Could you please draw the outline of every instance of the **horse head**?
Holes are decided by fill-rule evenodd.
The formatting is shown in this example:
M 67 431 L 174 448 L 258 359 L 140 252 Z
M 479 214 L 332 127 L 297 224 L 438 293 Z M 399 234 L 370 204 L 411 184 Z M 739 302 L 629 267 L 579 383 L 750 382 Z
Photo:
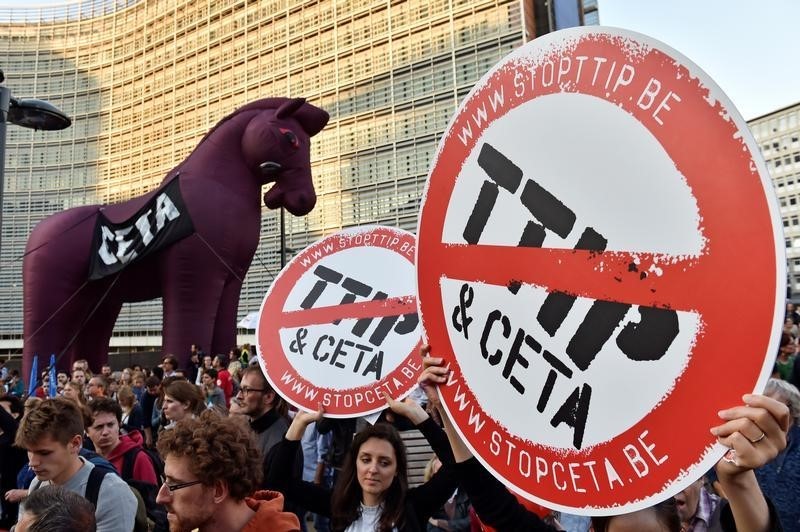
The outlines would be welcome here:
M 273 98 L 248 104 L 244 109 L 254 107 L 264 109 L 250 119 L 241 137 L 241 149 L 246 164 L 254 174 L 260 177 L 262 184 L 275 183 L 264 195 L 264 204 L 271 209 L 283 207 L 296 216 L 305 215 L 313 209 L 316 199 L 310 168 L 310 137 L 318 133 L 327 124 L 329 117 L 327 112 L 305 102 L 303 98 L 290 99 Z

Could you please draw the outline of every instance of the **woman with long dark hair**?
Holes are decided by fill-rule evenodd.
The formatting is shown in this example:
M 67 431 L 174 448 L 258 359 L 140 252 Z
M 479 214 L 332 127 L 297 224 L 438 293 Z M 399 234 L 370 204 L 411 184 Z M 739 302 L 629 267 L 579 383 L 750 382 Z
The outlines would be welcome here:
M 267 480 L 271 489 L 278 489 L 285 494 L 287 501 L 311 511 L 331 518 L 331 530 L 338 532 L 389 532 L 424 531 L 427 520 L 455 491 L 456 483 L 452 467 L 453 459 L 446 436 L 421 407 L 410 401 L 399 402 L 386 398 L 394 412 L 411 420 L 427 439 L 444 464 L 438 473 L 423 485 L 409 489 L 407 478 L 407 461 L 405 447 L 397 430 L 389 424 L 379 423 L 356 434 L 347 455 L 341 472 L 332 490 L 306 482 L 289 480 L 300 440 L 308 424 L 321 418 L 323 412 L 313 413 L 299 412 L 295 417 L 283 441 L 276 446 L 277 455 Z

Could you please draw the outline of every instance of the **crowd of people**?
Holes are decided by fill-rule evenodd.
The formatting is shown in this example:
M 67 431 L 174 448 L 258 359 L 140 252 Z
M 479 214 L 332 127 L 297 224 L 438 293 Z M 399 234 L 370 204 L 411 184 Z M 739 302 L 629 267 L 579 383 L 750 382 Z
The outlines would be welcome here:
M 720 413 L 721 425 L 708 428 L 730 451 L 709 474 L 670 499 L 645 510 L 612 517 L 585 518 L 535 507 L 515 497 L 472 456 L 439 403 L 436 387 L 447 379 L 448 369 L 424 347 L 420 392 L 400 402 L 386 395 L 387 410 L 374 425 L 363 420 L 326 418 L 324 412 L 293 412 L 265 378 L 248 345 L 211 357 L 194 345 L 185 368 L 170 354 L 155 368 L 129 367 L 116 372 L 107 364 L 94 373 L 83 360 L 74 361 L 71 374 L 57 373 L 56 396 L 52 398 L 48 372 L 29 396 L 17 372 L 2 368 L 0 398 L 0 529 L 22 531 L 294 531 L 298 530 L 335 531 L 539 531 L 612 532 L 621 530 L 703 532 L 709 530 L 800 531 L 800 441 L 800 392 L 789 380 L 795 375 L 796 336 L 781 348 L 774 374 L 762 395 L 745 395 L 744 402 Z M 419 429 L 435 454 L 420 485 L 409 485 L 407 453 L 399 431 Z M 787 308 L 787 328 L 795 309 Z

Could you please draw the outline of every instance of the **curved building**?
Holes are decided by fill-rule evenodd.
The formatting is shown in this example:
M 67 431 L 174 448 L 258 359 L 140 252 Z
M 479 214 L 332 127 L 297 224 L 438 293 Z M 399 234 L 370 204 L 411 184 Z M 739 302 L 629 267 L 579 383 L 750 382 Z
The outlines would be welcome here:
M 33 97 L 53 102 L 71 117 L 74 125 L 63 131 L 40 132 L 8 126 L 0 278 L 0 353 L 20 353 L 22 341 L 22 256 L 29 230 L 48 214 L 73 206 L 122 201 L 150 190 L 191 151 L 203 134 L 221 118 L 248 101 L 269 96 L 303 96 L 331 113 L 331 122 L 313 142 L 312 163 L 318 195 L 317 208 L 304 218 L 286 217 L 286 248 L 289 254 L 330 233 L 348 226 L 377 223 L 415 230 L 419 202 L 430 159 L 458 102 L 490 67 L 541 27 L 534 15 L 544 2 L 511 0 L 306 0 L 86 0 L 41 7 L 0 7 L 0 66 L 6 73 L 5 84 L 17 98 Z M 280 268 L 280 215 L 264 210 L 261 242 L 243 288 L 238 316 L 257 311 L 269 284 Z M 128 350 L 160 345 L 161 301 L 123 306 L 112 340 L 112 349 Z M 596 21 L 596 2 L 586 2 L 587 21 Z

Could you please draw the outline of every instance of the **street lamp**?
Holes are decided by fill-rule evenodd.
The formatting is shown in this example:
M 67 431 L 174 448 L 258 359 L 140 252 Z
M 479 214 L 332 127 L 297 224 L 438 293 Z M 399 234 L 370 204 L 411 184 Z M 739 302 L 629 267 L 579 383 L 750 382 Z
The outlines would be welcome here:
M 71 126 L 71 119 L 51 103 L 35 99 L 17 99 L 12 96 L 10 90 L 2 84 L 5 79 L 2 70 L 0 70 L 0 249 L 2 249 L 2 210 L 4 186 L 5 153 L 6 141 L 6 122 L 37 130 L 60 130 Z

